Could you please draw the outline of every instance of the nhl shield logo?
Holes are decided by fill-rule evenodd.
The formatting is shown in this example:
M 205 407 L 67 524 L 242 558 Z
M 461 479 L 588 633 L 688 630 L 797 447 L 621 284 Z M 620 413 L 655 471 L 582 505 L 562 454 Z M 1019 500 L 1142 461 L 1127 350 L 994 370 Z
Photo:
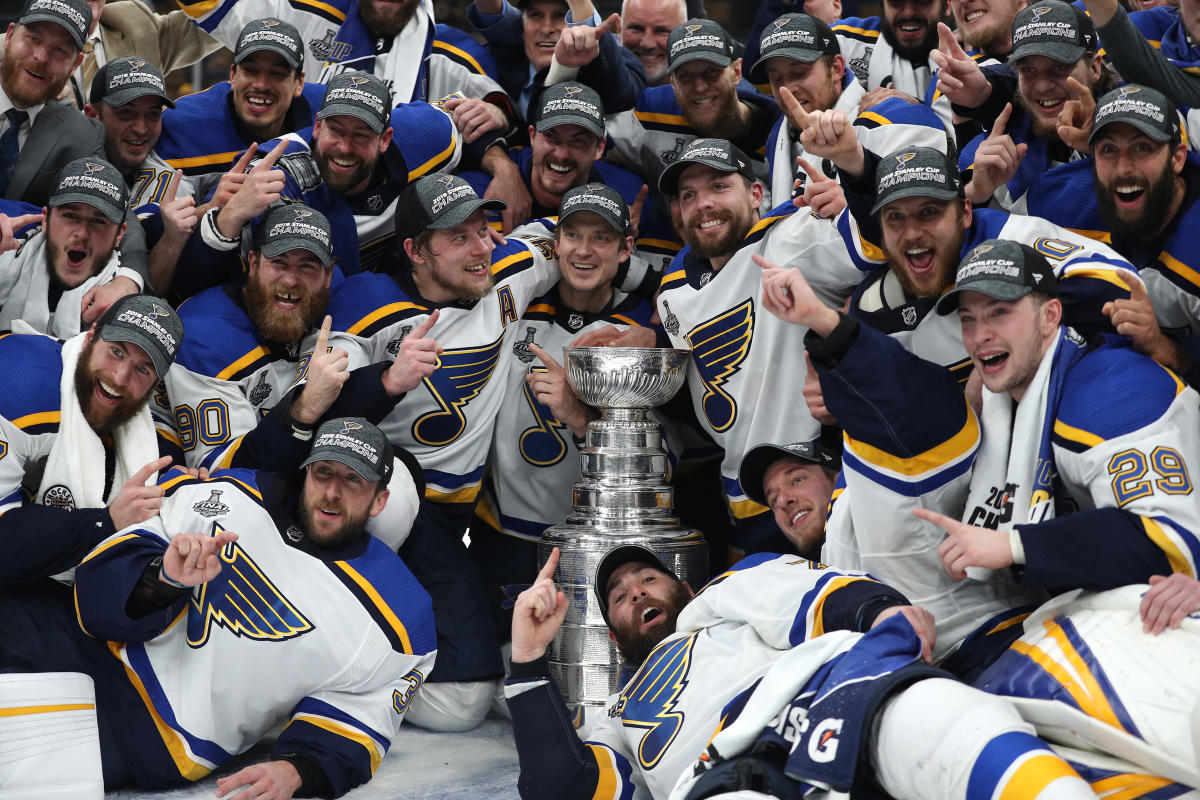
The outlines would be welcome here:
M 374 193 L 367 198 L 366 204 L 369 209 L 374 212 L 377 212 L 381 210 L 383 206 L 383 200 L 382 195 L 378 193 Z
M 214 489 L 211 492 L 210 497 L 205 500 L 195 503 L 192 507 L 194 512 L 202 516 L 207 518 L 220 516 L 226 514 L 230 511 L 229 507 L 220 501 L 222 491 Z
M 288 526 L 285 532 L 287 538 L 293 542 L 299 542 L 303 537 L 303 533 L 299 527 L 293 524 Z
M 47 489 L 42 498 L 42 505 L 50 507 L 58 508 L 70 511 L 76 508 L 73 496 L 69 488 L 61 484 L 57 484 Z
M 715 274 L 711 270 L 703 274 L 700 279 L 700 283 L 701 287 L 707 286 L 712 279 Z
M 915 307 L 910 305 L 903 308 L 901 312 L 902 319 L 905 325 L 911 327 L 915 325 L 917 321 L 917 313 Z
M 584 322 L 583 315 L 576 313 L 571 313 L 568 318 L 567 324 L 570 330 L 577 331 L 583 326 Z

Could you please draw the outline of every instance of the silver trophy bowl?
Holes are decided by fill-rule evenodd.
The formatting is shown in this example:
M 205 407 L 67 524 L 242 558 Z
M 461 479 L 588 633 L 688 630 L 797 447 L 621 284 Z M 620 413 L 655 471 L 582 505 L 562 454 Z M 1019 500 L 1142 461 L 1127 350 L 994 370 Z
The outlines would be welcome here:
M 662 404 L 675 395 L 684 381 L 689 350 L 660 348 L 606 347 L 567 347 L 563 349 L 567 380 L 573 391 L 584 403 L 600 409 L 613 408 L 649 409 Z
M 638 544 L 651 550 L 683 580 L 698 588 L 707 578 L 707 547 L 700 532 L 681 527 L 674 511 L 673 491 L 667 480 L 668 462 L 659 425 L 647 416 L 648 410 L 669 400 L 683 384 L 689 351 L 663 348 L 571 347 L 563 349 L 568 382 L 582 401 L 598 409 L 602 418 L 590 423 L 581 456 L 581 479 L 573 486 L 573 512 L 564 522 L 545 530 L 539 548 L 539 564 L 544 564 L 556 546 L 561 553 L 556 580 L 570 601 L 564 625 L 548 650 L 551 671 L 583 736 L 611 693 L 619 689 L 626 677 L 619 654 L 610 640 L 592 585 L 597 566 L 605 554 L 619 545 Z

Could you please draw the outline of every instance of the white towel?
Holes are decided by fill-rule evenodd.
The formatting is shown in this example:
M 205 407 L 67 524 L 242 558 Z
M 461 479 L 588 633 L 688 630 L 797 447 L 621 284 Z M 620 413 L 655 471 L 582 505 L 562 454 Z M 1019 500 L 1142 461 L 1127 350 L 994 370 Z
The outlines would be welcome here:
M 159 456 L 157 439 L 149 408 L 145 406 L 132 418 L 114 432 L 113 439 L 116 450 L 115 471 L 109 492 L 105 496 L 104 445 L 84 417 L 75 390 L 74 373 L 87 334 L 80 334 L 62 344 L 63 369 L 60 382 L 61 402 L 61 416 L 59 430 L 49 455 L 36 500 L 39 504 L 68 505 L 73 508 L 97 508 L 107 506 L 133 474 Z M 150 477 L 147 486 L 158 480 L 156 474 Z
M 883 86 L 894 88 L 923 101 L 935 66 L 931 60 L 928 66 L 918 67 L 911 62 L 898 56 L 881 33 L 873 47 L 868 68 L 867 90 Z

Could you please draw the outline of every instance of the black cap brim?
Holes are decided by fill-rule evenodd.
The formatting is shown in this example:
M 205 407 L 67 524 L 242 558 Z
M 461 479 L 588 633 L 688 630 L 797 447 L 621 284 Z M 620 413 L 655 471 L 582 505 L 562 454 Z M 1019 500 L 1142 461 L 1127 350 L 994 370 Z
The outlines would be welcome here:
M 424 227 L 435 230 L 442 230 L 454 227 L 462 223 L 479 209 L 501 211 L 509 207 L 505 201 L 497 199 L 477 199 L 452 206 L 437 218 Z
M 661 194 L 674 195 L 678 193 L 678 183 L 682 172 L 692 165 L 702 165 L 729 174 L 738 173 L 754 181 L 753 177 L 725 162 L 714 159 L 702 158 L 677 159 L 665 168 L 659 178 L 658 185 L 658 190 Z
M 926 197 L 943 200 L 952 200 L 961 196 L 960 192 L 942 187 L 914 186 L 887 193 L 884 199 L 877 201 L 871 209 L 871 214 L 877 214 L 887 205 L 897 200 L 909 197 Z
M 1041 55 L 1063 64 L 1075 64 L 1084 56 L 1085 50 L 1082 46 L 1050 41 L 1034 41 L 1020 46 L 1009 55 L 1008 62 L 1015 65 L 1017 61 L 1029 55 Z
M 283 236 L 263 244 L 260 250 L 261 254 L 268 258 L 272 258 L 292 250 L 301 249 L 312 253 L 317 256 L 327 270 L 332 267 L 332 257 L 329 251 L 322 248 L 309 238 L 301 237 Z
M 937 302 L 935 309 L 938 314 L 944 316 L 954 312 L 958 308 L 961 296 L 964 292 L 971 291 L 978 292 L 992 298 L 1005 301 L 1013 301 L 1018 300 L 1033 291 L 1033 287 L 1021 285 L 1006 281 L 982 279 L 984 280 L 970 281 L 961 287 L 957 286 L 951 289 L 941 296 Z
M 535 125 L 536 132 L 543 132 L 551 128 L 567 124 L 574 124 L 583 128 L 599 138 L 604 139 L 606 135 L 604 127 L 595 120 L 581 115 L 571 115 L 558 113 L 544 118 Z
M 679 580 L 676 574 L 666 566 L 656 553 L 642 545 L 623 545 L 612 549 L 604 556 L 597 567 L 594 580 L 594 588 L 602 615 L 606 623 L 611 624 L 608 615 L 607 585 L 613 573 L 623 565 L 635 562 L 645 563 L 664 572 L 675 580 Z
M 763 482 L 767 471 L 775 462 L 782 458 L 790 458 L 823 467 L 834 465 L 824 463 L 818 458 L 811 458 L 779 445 L 765 443 L 754 447 L 744 455 L 739 468 L 738 480 L 744 494 L 761 505 L 767 505 Z
M 772 57 L 785 57 L 803 63 L 814 63 L 826 54 L 821 51 L 802 48 L 781 47 L 764 54 L 754 63 L 749 72 L 751 79 L 756 83 L 765 83 L 767 79 L 765 73 L 766 62 Z
M 51 196 L 47 206 L 52 208 L 71 203 L 82 203 L 97 209 L 111 222 L 118 225 L 125 220 L 126 212 L 114 203 L 103 200 L 95 194 L 82 192 L 72 192 L 68 191 Z
M 151 96 L 156 97 L 163 101 L 164 105 L 169 108 L 175 108 L 175 102 L 164 93 L 156 90 L 144 87 L 133 87 L 106 94 L 101 101 L 112 107 L 121 107 L 143 96 Z
M 1151 121 L 1132 114 L 1125 115 L 1118 113 L 1105 120 L 1100 125 L 1094 126 L 1087 143 L 1091 144 L 1103 129 L 1114 123 L 1126 123 L 1144 134 L 1152 140 L 1159 143 L 1169 142 L 1175 139 L 1174 135 L 1168 133 Z
M 707 61 L 723 68 L 727 67 L 731 64 L 733 59 L 729 55 L 713 52 L 709 50 L 697 49 L 697 51 L 680 56 L 675 60 L 669 63 L 668 71 L 673 72 L 679 67 L 688 62 L 699 60 Z
M 317 120 L 322 120 L 334 116 L 349 116 L 361 120 L 368 125 L 374 133 L 381 134 L 387 125 L 376 116 L 369 113 L 366 109 L 354 104 L 334 102 L 326 105 L 320 109 L 315 118 Z
M 69 34 L 76 45 L 77 49 L 82 50 L 86 39 L 80 35 L 79 31 L 68 23 L 60 16 L 47 13 L 34 12 L 19 19 L 19 24 L 24 25 L 35 22 L 51 22 L 65 29 Z
M 296 61 L 294 53 L 288 51 L 281 46 L 269 43 L 257 43 L 247 46 L 235 54 L 233 61 L 234 64 L 239 64 L 250 55 L 256 52 L 267 51 L 275 53 L 281 56 L 288 65 L 294 70 L 300 68 L 301 62 Z

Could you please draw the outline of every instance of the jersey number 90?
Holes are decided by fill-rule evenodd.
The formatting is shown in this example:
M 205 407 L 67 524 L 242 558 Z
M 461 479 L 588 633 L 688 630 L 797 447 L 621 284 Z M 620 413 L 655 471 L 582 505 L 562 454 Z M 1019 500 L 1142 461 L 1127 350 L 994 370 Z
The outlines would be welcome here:
M 176 406 L 173 413 L 176 428 L 184 451 L 191 451 L 199 444 L 210 447 L 224 444 L 230 437 L 229 409 L 225 401 L 218 399 L 208 399 L 193 407 L 186 404 Z

